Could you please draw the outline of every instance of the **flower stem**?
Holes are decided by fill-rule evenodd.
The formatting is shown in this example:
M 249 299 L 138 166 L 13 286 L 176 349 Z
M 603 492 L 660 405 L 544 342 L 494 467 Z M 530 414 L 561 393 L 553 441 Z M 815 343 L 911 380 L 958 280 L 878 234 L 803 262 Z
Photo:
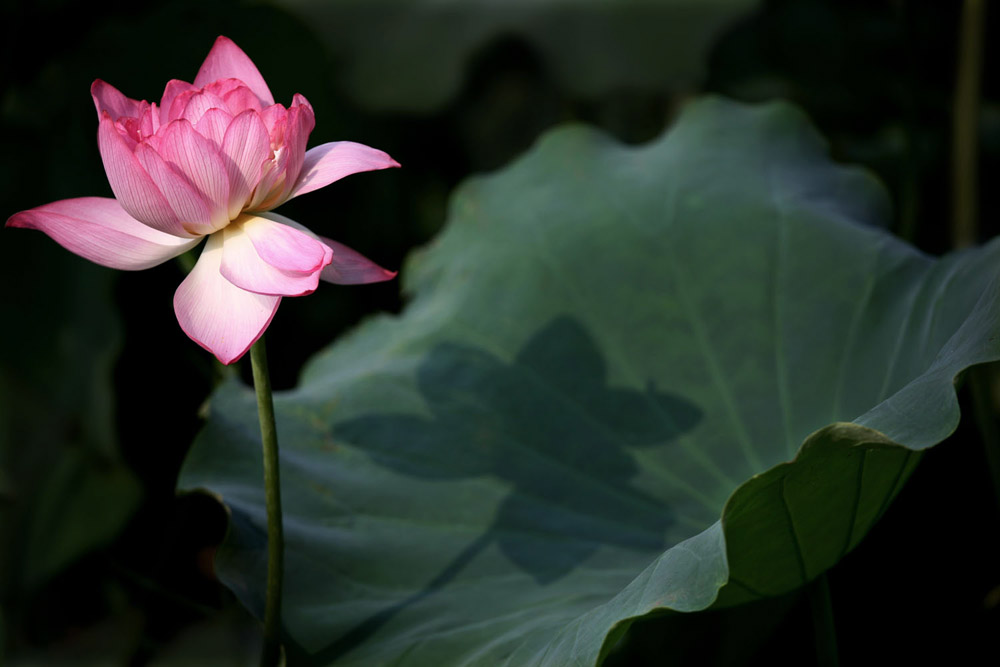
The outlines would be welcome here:
M 828 577 L 825 572 L 811 583 L 808 590 L 808 594 L 813 620 L 817 658 L 816 663 L 819 667 L 837 667 L 839 663 L 838 650 Z
M 959 30 L 956 87 L 953 105 L 952 186 L 952 240 L 955 247 L 965 247 L 974 244 L 978 237 L 978 172 L 977 168 L 980 97 L 980 84 L 983 55 L 985 0 L 964 0 Z
M 281 651 L 280 634 L 280 617 L 284 548 L 280 490 L 278 444 L 265 344 L 263 336 L 250 348 L 251 359 L 263 448 L 263 462 L 268 530 L 268 559 L 267 582 L 264 624 L 264 640 L 260 663 L 261 667 L 271 667 L 279 664 Z

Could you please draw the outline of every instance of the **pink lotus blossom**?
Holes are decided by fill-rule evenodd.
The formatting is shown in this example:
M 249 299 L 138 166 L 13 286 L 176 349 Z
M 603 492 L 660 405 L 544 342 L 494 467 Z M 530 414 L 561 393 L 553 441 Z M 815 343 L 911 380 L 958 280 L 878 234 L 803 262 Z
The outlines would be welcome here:
M 295 222 L 270 211 L 291 198 L 313 191 L 353 173 L 399 166 L 387 153 L 349 141 L 328 143 L 306 150 L 306 141 L 315 124 L 312 106 L 298 93 L 288 108 L 275 103 L 264 79 L 248 56 L 230 39 L 219 36 L 192 83 L 175 80 L 168 82 L 159 104 L 130 99 L 106 82 L 97 79 L 90 89 L 99 116 L 98 144 L 114 198 L 86 197 L 59 201 L 15 214 L 6 225 L 41 230 L 70 251 L 96 263 L 116 269 L 137 270 L 152 267 L 189 250 L 208 237 L 197 264 L 176 290 L 173 307 L 183 332 L 226 364 L 238 360 L 265 331 L 283 296 L 302 296 L 316 290 L 320 279 L 339 284 L 358 284 L 388 280 L 395 276 L 349 248 L 315 234 Z

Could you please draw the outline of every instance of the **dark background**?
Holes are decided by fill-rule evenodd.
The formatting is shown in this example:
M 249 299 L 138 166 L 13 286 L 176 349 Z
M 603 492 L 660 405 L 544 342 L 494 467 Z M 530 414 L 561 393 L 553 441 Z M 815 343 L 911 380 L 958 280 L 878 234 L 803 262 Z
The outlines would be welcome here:
M 0 86 L 0 217 L 61 198 L 110 194 L 99 156 L 89 83 L 100 77 L 134 98 L 157 100 L 167 79 L 192 80 L 217 34 L 230 36 L 252 57 L 280 103 L 302 92 L 316 109 L 317 125 L 309 145 L 346 138 L 388 151 L 404 169 L 357 175 L 285 205 L 280 212 L 360 251 L 388 268 L 400 268 L 408 251 L 429 241 L 447 218 L 447 194 L 466 176 L 499 168 L 524 151 L 547 129 L 566 121 L 594 123 L 628 143 L 643 142 L 661 133 L 686 98 L 707 90 L 750 102 L 783 97 L 803 107 L 829 141 L 835 159 L 866 165 L 882 178 L 895 204 L 894 231 L 935 255 L 950 249 L 952 117 L 960 2 L 789 0 L 766 2 L 718 31 L 697 65 L 704 75 L 636 84 L 627 61 L 618 61 L 624 84 L 585 94 L 565 82 L 536 40 L 512 30 L 496 30 L 468 53 L 455 90 L 441 101 L 414 100 L 410 108 L 372 108 L 346 80 L 351 50 L 332 47 L 323 27 L 271 4 L 235 2 L 85 3 L 51 0 L 3 3 Z M 92 266 L 38 233 L 6 229 L 0 236 L 0 661 L 47 664 L 252 664 L 255 624 L 212 575 L 211 557 L 225 530 L 225 511 L 208 496 L 174 496 L 177 471 L 200 424 L 199 408 L 226 371 L 249 375 L 248 361 L 226 370 L 180 331 L 170 301 L 184 273 L 176 263 L 128 274 Z M 964 422 L 955 436 L 932 450 L 881 523 L 830 575 L 843 664 L 900 663 L 940 656 L 955 664 L 992 664 L 1000 627 L 1000 516 L 983 449 L 983 433 L 995 433 L 996 409 L 986 405 L 977 424 L 967 388 L 962 390 Z M 669 636 L 655 618 L 638 623 L 615 664 L 684 664 L 693 650 L 702 664 L 811 664 L 812 636 L 807 603 L 794 597 L 765 604 L 686 617 Z M 399 282 L 357 287 L 324 286 L 306 299 L 285 299 L 267 335 L 275 388 L 292 387 L 306 359 L 369 314 L 402 308 Z M 990 38 L 1000 30 L 1000 10 L 987 15 L 980 119 L 980 239 L 997 233 L 1000 126 L 998 50 Z M 646 9 L 648 25 L 670 24 L 672 3 Z M 407 63 L 386 70 L 382 87 L 408 76 Z M 362 24 L 379 39 L 378 15 Z

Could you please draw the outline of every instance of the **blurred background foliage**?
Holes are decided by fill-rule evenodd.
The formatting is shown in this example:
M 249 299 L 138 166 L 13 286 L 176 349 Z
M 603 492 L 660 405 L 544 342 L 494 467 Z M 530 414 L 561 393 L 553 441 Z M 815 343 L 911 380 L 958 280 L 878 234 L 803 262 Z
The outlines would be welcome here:
M 310 144 L 346 138 L 384 149 L 403 164 L 403 170 L 355 176 L 290 203 L 279 211 L 396 269 L 409 250 L 429 242 L 444 220 L 448 194 L 463 177 L 502 167 L 559 122 L 588 122 L 631 144 L 657 137 L 689 97 L 708 90 L 746 101 L 786 98 L 803 107 L 830 142 L 835 159 L 867 165 L 886 183 L 896 206 L 894 230 L 931 254 L 949 250 L 951 120 L 960 3 L 878 0 L 571 0 L 434 2 L 417 0 L 160 1 L 147 3 L 2 0 L 0 87 L 0 209 L 5 215 L 60 198 L 110 194 L 99 156 L 89 85 L 104 78 L 131 97 L 157 100 L 169 78 L 192 79 L 217 34 L 229 35 L 253 58 L 280 102 L 300 91 L 313 103 L 318 119 Z M 0 584 L 0 662 L 15 664 L 245 664 L 254 660 L 255 625 L 212 575 L 212 554 L 225 529 L 225 512 L 208 496 L 174 496 L 177 471 L 200 424 L 199 408 L 224 372 L 249 374 L 249 362 L 226 372 L 180 331 L 170 301 L 183 273 L 176 263 L 129 275 L 90 265 L 37 233 L 5 230 L 0 237 Z M 884 521 L 830 575 L 844 664 L 974 653 L 1000 631 L 1000 545 L 997 510 L 977 430 L 967 418 L 950 444 L 932 450 Z M 643 620 L 613 658 L 615 665 L 685 663 L 685 651 L 698 651 L 701 664 L 801 664 L 813 640 L 803 601 L 792 597 L 749 608 L 691 616 L 688 631 L 666 637 L 654 619 Z M 276 388 L 292 387 L 305 359 L 372 312 L 398 311 L 405 299 L 395 282 L 347 289 L 325 285 L 307 299 L 286 299 L 267 334 Z M 996 235 L 999 202 L 990 187 L 1000 173 L 1000 54 L 989 38 L 1000 28 L 1000 11 L 987 12 L 980 119 L 980 239 Z

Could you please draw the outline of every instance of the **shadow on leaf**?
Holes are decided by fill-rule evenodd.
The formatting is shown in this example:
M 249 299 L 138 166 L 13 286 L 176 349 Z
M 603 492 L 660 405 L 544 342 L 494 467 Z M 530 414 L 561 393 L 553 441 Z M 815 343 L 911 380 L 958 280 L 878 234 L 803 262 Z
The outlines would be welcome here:
M 480 349 L 460 344 L 439 344 L 431 350 L 418 370 L 417 384 L 431 417 L 377 413 L 338 424 L 334 434 L 361 447 L 373 460 L 399 473 L 429 479 L 455 479 L 491 475 L 506 481 L 512 487 L 487 530 L 463 550 L 420 592 L 360 624 L 321 653 L 330 660 L 356 646 L 397 613 L 445 586 L 486 547 L 495 543 L 509 560 L 543 586 L 566 575 L 604 545 L 637 550 L 653 550 L 664 547 L 664 533 L 673 520 L 669 507 L 629 484 L 638 471 L 629 449 L 667 444 L 700 422 L 702 411 L 689 401 L 649 386 L 643 391 L 608 387 L 606 367 L 596 344 L 580 324 L 567 316 L 554 320 L 526 344 L 510 364 Z M 450 450 L 441 446 L 448 442 L 462 443 Z

